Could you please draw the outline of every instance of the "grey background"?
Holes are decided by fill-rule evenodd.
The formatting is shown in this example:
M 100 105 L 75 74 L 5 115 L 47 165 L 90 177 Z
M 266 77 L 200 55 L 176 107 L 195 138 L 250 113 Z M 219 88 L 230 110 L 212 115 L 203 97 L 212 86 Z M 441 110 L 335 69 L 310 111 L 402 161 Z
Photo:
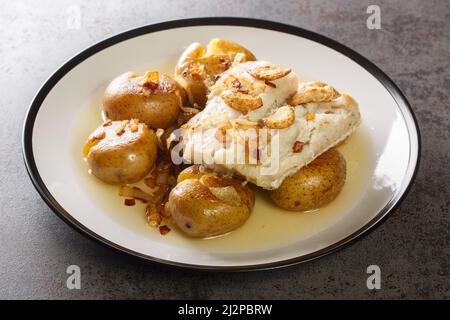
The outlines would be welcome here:
M 450 298 L 450 278 L 449 157 L 450 21 L 450 1 L 226 1 L 85 1 L 0 1 L 0 200 L 0 298 L 289 298 Z M 29 180 L 22 161 L 21 130 L 26 110 L 33 96 L 49 75 L 59 66 L 78 51 L 108 36 L 130 28 L 164 20 L 200 16 L 216 16 L 220 15 L 257 17 L 292 24 L 324 34 L 356 50 L 377 64 L 400 86 L 410 101 L 419 121 L 422 133 L 423 151 L 420 171 L 408 197 L 384 224 L 368 236 L 342 251 L 313 262 L 274 271 L 240 274 L 202 273 L 146 264 L 124 256 L 84 238 L 57 218 L 40 198 Z M 366 267 L 371 264 L 380 265 L 382 272 L 382 290 L 370 292 L 366 287 Z M 69 291 L 66 287 L 66 267 L 71 264 L 80 265 L 82 272 L 82 289 Z M 371 3 L 381 7 L 382 30 L 366 29 L 366 8 Z M 82 23 L 80 31 L 66 28 L 68 6 L 77 4 L 81 7 Z

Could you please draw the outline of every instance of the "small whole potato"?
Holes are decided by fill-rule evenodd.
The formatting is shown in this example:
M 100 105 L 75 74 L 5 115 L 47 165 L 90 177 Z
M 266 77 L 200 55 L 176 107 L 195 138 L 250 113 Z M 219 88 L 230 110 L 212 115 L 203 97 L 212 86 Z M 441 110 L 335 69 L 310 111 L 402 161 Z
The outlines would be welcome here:
M 140 123 L 136 120 L 113 121 L 109 120 L 95 130 L 89 137 L 83 149 L 83 153 L 92 174 L 101 180 L 107 183 L 118 184 L 132 183 L 138 181 L 148 174 L 154 165 L 157 154 L 157 140 L 154 131 L 148 128 L 144 123 Z
M 278 189 L 271 191 L 270 195 L 272 199 L 279 207 L 293 211 L 305 211 L 319 208 L 329 203 L 335 199 L 340 192 L 345 182 L 346 174 L 346 163 L 344 158 L 340 152 L 336 149 L 332 148 L 318 157 L 312 162 L 284 180 Z
M 136 73 L 132 72 L 127 72 L 117 77 L 109 84 L 104 93 L 103 98 L 103 111 L 106 118 L 113 120 L 128 120 L 134 118 L 138 119 L 154 129 L 161 128 L 165 129 L 174 123 L 177 119 L 180 109 L 186 102 L 186 95 L 184 89 L 172 78 L 162 73 L 156 72 L 147 72 L 144 76 L 140 76 Z
M 201 108 L 205 107 L 208 91 L 208 87 L 215 83 L 216 77 L 231 67 L 237 55 L 240 54 L 239 62 L 252 61 L 256 60 L 255 56 L 247 49 L 231 41 L 223 39 L 215 38 L 210 41 L 206 48 L 202 45 L 198 43 L 192 43 L 182 54 L 177 64 L 175 71 L 175 78 L 186 90 L 189 100 L 192 105 L 196 105 Z
M 219 175 L 210 171 L 192 170 L 191 166 L 190 168 L 184 169 L 188 172 L 181 173 L 176 186 L 170 193 L 167 207 L 176 225 L 186 234 L 193 237 L 209 237 L 224 234 L 234 230 L 242 225 L 249 217 L 254 205 L 254 196 L 253 191 L 239 180 L 226 176 Z

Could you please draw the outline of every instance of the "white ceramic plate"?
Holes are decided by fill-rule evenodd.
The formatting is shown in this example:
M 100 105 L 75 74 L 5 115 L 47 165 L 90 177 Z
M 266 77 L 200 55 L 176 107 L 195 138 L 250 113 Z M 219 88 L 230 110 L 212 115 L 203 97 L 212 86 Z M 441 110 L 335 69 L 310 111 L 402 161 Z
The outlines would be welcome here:
M 52 75 L 43 86 L 32 103 L 25 121 L 23 141 L 25 162 L 32 181 L 47 204 L 65 221 L 86 235 L 113 248 L 144 259 L 190 268 L 219 270 L 251 270 L 272 268 L 302 262 L 328 254 L 356 239 L 381 222 L 406 194 L 415 175 L 420 153 L 420 142 L 417 124 L 408 102 L 392 81 L 372 63 L 353 51 L 323 36 L 294 27 L 266 21 L 236 18 L 204 18 L 168 22 L 147 26 L 116 35 L 85 50 L 71 59 Z M 112 187 L 105 186 L 86 174 L 81 157 L 81 145 L 88 132 L 98 126 L 100 105 L 99 96 L 109 81 L 121 73 L 130 70 L 143 71 L 149 68 L 166 71 L 173 66 L 182 49 L 193 42 L 207 43 L 212 37 L 223 37 L 239 43 L 250 49 L 259 58 L 292 68 L 303 78 L 322 80 L 333 85 L 340 91 L 349 91 L 360 104 L 363 120 L 363 124 L 343 149 L 349 168 L 347 184 L 335 204 L 317 212 L 304 214 L 288 213 L 274 207 L 264 197 L 259 197 L 253 214 L 248 223 L 234 234 L 211 240 L 190 240 L 174 230 L 164 237 L 145 225 L 143 214 L 123 206 Z

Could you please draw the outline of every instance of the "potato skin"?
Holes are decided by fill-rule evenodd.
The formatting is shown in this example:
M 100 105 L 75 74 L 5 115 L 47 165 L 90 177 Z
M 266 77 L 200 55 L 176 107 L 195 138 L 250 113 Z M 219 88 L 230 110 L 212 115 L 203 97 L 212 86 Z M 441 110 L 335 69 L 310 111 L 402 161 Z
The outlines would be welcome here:
M 204 175 L 197 173 L 192 177 L 185 176 L 171 192 L 169 196 L 168 207 L 173 219 L 178 227 L 186 234 L 193 237 L 209 237 L 224 234 L 236 229 L 244 223 L 249 217 L 254 204 L 254 195 L 252 190 L 247 186 L 242 185 L 241 181 L 228 177 L 224 177 L 207 171 Z M 234 188 L 234 198 L 226 199 L 218 197 L 212 190 L 225 190 L 220 188 Z
M 145 123 L 152 128 L 166 128 L 175 122 L 182 106 L 186 103 L 186 95 L 184 89 L 173 79 L 165 74 L 159 73 L 159 84 L 154 88 L 149 88 L 143 85 L 145 77 L 133 72 L 127 72 L 117 77 L 109 84 L 104 93 L 103 98 L 103 110 L 107 118 L 113 120 L 123 120 L 135 118 Z
M 101 126 L 94 131 L 89 138 L 86 144 L 84 152 L 85 158 L 93 175 L 106 183 L 117 184 L 133 183 L 138 181 L 148 174 L 155 162 L 157 154 L 157 141 L 155 133 L 144 124 L 139 122 L 137 132 L 132 132 L 128 124 L 122 134 L 118 136 L 117 131 L 121 125 L 122 121 L 115 121 L 107 126 Z M 102 131 L 105 136 L 101 139 L 95 138 L 103 136 Z
M 231 66 L 235 56 L 239 53 L 243 53 L 243 58 L 242 62 L 256 60 L 255 56 L 248 50 L 238 44 L 228 40 L 216 38 L 210 41 L 206 48 L 198 43 L 193 43 L 183 52 L 178 61 L 175 71 L 174 78 L 185 88 L 189 100 L 192 105 L 197 105 L 200 109 L 204 107 L 207 101 L 208 87 L 215 83 L 215 77 L 225 71 Z
M 208 44 L 207 49 L 207 53 L 210 55 L 218 55 L 223 54 L 230 55 L 234 58 L 235 55 L 239 53 L 243 53 L 245 57 L 245 61 L 256 61 L 256 58 L 251 51 L 240 45 L 232 41 L 226 39 L 216 38 L 212 38 Z
M 270 195 L 272 199 L 279 207 L 293 211 L 306 211 L 319 208 L 329 203 L 335 199 L 340 192 L 345 182 L 346 174 L 346 163 L 344 157 L 337 149 L 333 148 L 321 155 L 308 165 L 302 168 L 294 174 L 285 179 L 278 189 L 271 191 Z

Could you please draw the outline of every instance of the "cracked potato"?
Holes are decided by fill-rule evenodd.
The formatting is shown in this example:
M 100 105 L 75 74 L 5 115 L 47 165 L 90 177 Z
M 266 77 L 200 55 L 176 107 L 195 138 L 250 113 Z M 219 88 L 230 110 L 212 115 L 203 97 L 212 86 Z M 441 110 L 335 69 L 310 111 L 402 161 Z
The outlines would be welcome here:
M 136 118 L 143 122 L 153 129 L 161 128 L 166 129 L 176 121 L 181 107 L 183 107 L 186 101 L 186 97 L 184 89 L 172 78 L 162 73 L 156 72 L 147 72 L 143 77 L 134 72 L 127 72 L 117 77 L 109 84 L 104 93 L 103 98 L 103 111 L 106 118 L 113 120 L 127 120 Z
M 329 203 L 335 199 L 340 192 L 345 182 L 346 174 L 346 163 L 342 154 L 337 149 L 333 148 L 318 157 L 312 162 L 284 180 L 278 189 L 271 191 L 270 195 L 272 199 L 279 207 L 293 211 L 306 211 L 319 208 Z
M 254 194 L 250 187 L 242 184 L 242 181 L 205 170 L 198 166 L 192 166 L 181 172 L 178 178 L 178 183 L 169 195 L 168 205 L 168 209 L 178 228 L 188 235 L 194 237 L 209 237 L 224 234 L 234 230 L 242 225 L 250 216 L 254 203 Z
M 157 140 L 154 132 L 144 124 L 140 123 L 136 120 L 113 121 L 109 120 L 95 130 L 89 137 L 84 147 L 83 153 L 92 174 L 101 180 L 107 183 L 118 184 L 131 183 L 136 182 L 143 178 L 151 169 L 154 166 L 157 154 Z
M 175 78 L 186 90 L 189 100 L 192 105 L 196 105 L 200 108 L 204 107 L 206 103 L 208 91 L 208 87 L 214 84 L 218 76 L 232 66 L 233 63 L 251 61 L 256 61 L 255 56 L 247 49 L 231 41 L 223 39 L 215 38 L 210 41 L 206 48 L 198 43 L 192 43 L 182 54 L 177 64 L 175 72 Z

